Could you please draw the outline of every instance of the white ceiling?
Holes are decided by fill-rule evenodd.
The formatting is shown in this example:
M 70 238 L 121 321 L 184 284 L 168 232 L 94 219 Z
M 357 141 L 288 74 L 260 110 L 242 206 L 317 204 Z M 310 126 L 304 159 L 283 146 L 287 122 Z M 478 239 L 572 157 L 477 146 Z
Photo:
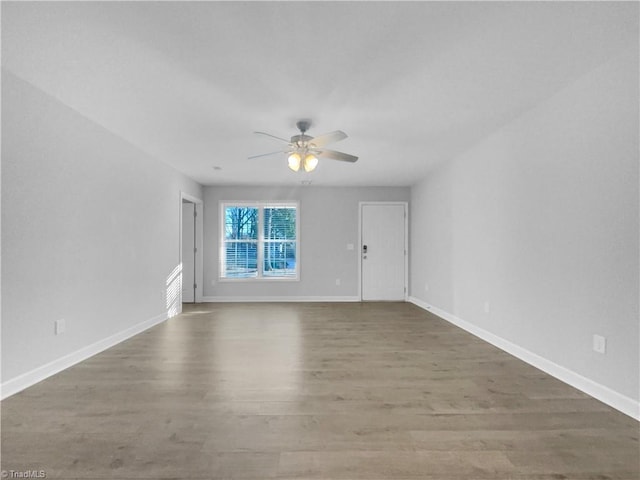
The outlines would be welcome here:
M 2 63 L 4 68 L 144 151 L 203 184 L 296 184 L 311 179 L 314 185 L 411 185 L 437 163 L 451 159 L 638 41 L 637 7 L 634 3 L 482 2 L 53 2 L 2 2 Z M 295 124 L 300 117 L 313 119 L 310 136 L 341 129 L 350 137 L 329 147 L 360 156 L 356 165 L 324 159 L 312 175 L 288 171 L 284 154 L 248 161 L 247 156 L 277 150 L 281 144 L 251 133 L 257 130 L 288 138 L 296 133 Z

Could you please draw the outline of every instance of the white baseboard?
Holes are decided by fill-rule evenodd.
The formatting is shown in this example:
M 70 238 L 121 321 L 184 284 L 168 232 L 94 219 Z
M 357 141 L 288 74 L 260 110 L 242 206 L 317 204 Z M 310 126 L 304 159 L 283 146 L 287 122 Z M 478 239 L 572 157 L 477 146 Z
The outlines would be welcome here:
M 0 386 L 0 399 L 4 399 L 21 391 L 47 378 L 97 354 L 130 338 L 154 326 L 163 322 L 169 318 L 169 313 L 165 312 L 159 315 L 135 325 L 122 331 L 41 366 L 19 376 L 2 383 Z
M 232 303 L 237 302 L 359 302 L 360 298 L 356 296 L 204 296 L 202 299 L 203 302 L 221 303 L 228 302 Z
M 635 419 L 640 421 L 640 402 L 619 393 L 607 387 L 525 349 L 515 344 L 445 311 L 414 297 L 408 297 L 410 302 L 461 328 L 466 331 L 556 378 Z

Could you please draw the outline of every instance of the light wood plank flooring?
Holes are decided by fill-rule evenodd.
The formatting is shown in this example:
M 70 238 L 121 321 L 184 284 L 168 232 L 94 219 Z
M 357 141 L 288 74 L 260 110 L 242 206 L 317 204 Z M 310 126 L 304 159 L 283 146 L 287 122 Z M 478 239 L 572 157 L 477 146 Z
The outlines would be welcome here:
M 632 479 L 639 479 L 639 423 L 408 303 L 315 304 L 216 304 L 186 305 L 183 314 L 1 402 L 2 470 L 44 470 L 48 478 L 71 479 L 453 479 Z

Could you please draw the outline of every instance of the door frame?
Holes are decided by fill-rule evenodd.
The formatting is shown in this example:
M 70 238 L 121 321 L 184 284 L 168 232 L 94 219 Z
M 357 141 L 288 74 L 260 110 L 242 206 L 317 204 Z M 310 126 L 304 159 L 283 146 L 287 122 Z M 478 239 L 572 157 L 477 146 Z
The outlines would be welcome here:
M 196 282 L 197 286 L 194 299 L 195 303 L 201 303 L 203 300 L 203 289 L 204 285 L 203 280 L 203 200 L 181 191 L 179 202 L 179 263 L 181 267 L 183 260 L 182 254 L 183 238 L 183 200 L 195 204 L 195 208 L 197 213 L 195 224 L 195 241 L 197 250 L 195 257 L 195 272 Z M 180 305 L 182 305 L 182 288 L 180 288 Z
M 404 301 L 407 301 L 409 297 L 408 287 L 409 275 L 409 238 L 408 234 L 409 210 L 409 203 L 406 201 L 360 201 L 358 213 L 358 298 L 363 302 L 362 281 L 362 247 L 363 243 L 362 234 L 362 217 L 363 207 L 367 205 L 403 205 L 405 213 L 404 224 L 404 247 L 405 251 L 404 260 L 404 270 L 405 274 L 404 283 Z

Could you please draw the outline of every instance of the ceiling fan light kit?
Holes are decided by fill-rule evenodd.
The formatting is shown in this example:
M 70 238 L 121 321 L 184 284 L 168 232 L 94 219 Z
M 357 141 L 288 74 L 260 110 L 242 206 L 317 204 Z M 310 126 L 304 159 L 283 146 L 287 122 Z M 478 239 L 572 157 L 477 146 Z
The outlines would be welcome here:
M 300 167 L 302 166 L 305 172 L 309 172 L 313 171 L 316 167 L 318 163 L 318 158 L 311 154 L 306 154 L 303 158 L 299 153 L 295 152 L 288 157 L 288 164 L 289 168 L 295 172 L 299 171 Z
M 340 130 L 314 137 L 305 134 L 312 123 L 308 120 L 299 120 L 296 125 L 301 133 L 291 137 L 290 141 L 264 132 L 253 132 L 287 143 L 287 147 L 285 150 L 252 156 L 249 159 L 283 153 L 287 155 L 289 168 L 295 172 L 299 171 L 301 167 L 306 172 L 312 172 L 317 166 L 319 162 L 319 158 L 323 158 L 348 162 L 353 163 L 357 161 L 358 157 L 352 155 L 322 148 L 327 144 L 339 141 L 348 138 L 346 134 Z

